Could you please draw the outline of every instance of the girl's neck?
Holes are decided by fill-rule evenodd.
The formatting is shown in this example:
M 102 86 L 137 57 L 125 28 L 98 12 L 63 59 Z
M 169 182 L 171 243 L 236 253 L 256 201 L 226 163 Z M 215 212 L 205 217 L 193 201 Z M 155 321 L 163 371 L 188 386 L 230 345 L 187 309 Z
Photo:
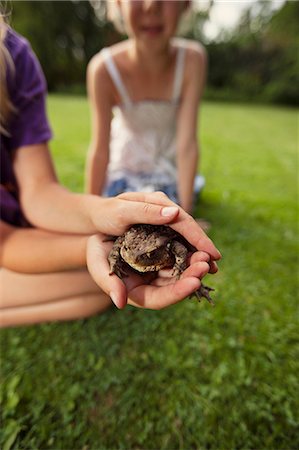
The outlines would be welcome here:
M 165 46 L 158 49 L 146 47 L 135 40 L 131 40 L 131 45 L 129 49 L 129 55 L 132 60 L 139 67 L 143 69 L 148 72 L 159 72 L 163 70 L 167 67 L 169 67 L 169 65 L 173 56 L 173 51 L 170 41 Z

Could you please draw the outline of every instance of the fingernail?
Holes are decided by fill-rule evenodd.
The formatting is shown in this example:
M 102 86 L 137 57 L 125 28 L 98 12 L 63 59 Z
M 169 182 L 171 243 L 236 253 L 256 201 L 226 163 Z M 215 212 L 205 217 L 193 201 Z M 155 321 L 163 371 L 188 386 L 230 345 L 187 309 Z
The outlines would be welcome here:
M 174 206 L 168 206 L 170 207 L 166 207 L 162 208 L 161 213 L 162 216 L 167 217 L 173 216 L 178 213 L 179 209 L 178 207 Z
M 110 294 L 109 294 L 111 299 L 117 308 L 120 308 L 119 302 L 117 297 L 115 293 L 114 292 L 110 292 Z
M 216 249 L 218 253 L 219 257 L 220 260 L 222 257 L 222 255 L 218 249 Z

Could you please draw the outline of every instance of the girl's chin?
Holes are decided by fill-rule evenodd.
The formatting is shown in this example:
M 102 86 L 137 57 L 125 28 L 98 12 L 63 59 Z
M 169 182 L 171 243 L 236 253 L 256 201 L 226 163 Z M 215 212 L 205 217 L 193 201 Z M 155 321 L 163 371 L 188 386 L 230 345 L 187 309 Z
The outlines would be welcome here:
M 147 38 L 150 39 L 160 38 L 163 34 L 163 27 L 147 27 L 149 28 L 144 28 L 140 30 L 142 35 Z

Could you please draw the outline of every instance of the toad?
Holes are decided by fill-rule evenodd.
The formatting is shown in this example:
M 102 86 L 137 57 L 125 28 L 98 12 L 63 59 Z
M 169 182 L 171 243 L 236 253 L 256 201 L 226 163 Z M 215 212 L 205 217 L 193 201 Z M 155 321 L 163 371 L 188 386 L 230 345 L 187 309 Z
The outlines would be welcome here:
M 116 239 L 109 255 L 108 259 L 110 266 L 110 274 L 114 273 L 120 278 L 128 276 L 128 271 L 129 267 L 139 273 L 156 272 L 164 268 L 173 268 L 173 276 L 179 278 L 182 272 L 186 269 L 188 253 L 195 251 L 195 248 L 189 243 L 178 233 L 168 226 L 162 225 L 136 224 L 130 227 L 130 229 Z M 209 294 L 213 289 L 202 284 L 200 288 L 195 293 L 199 301 L 205 297 L 213 306 L 214 304 Z

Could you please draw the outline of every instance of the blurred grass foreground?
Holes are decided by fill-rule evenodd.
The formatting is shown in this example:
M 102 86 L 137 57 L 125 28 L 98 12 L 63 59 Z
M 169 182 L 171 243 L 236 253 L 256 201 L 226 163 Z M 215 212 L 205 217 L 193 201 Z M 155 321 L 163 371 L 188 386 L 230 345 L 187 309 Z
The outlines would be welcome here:
M 294 449 L 299 447 L 298 422 L 298 375 L 299 369 L 298 334 L 296 212 L 298 118 L 296 110 L 279 107 L 212 103 L 204 102 L 201 127 L 203 153 L 201 166 L 207 182 L 197 213 L 212 222 L 211 236 L 223 254 L 219 273 L 207 283 L 215 287 L 215 309 L 205 302 L 199 304 L 194 300 L 187 300 L 169 309 L 157 312 L 127 308 L 123 311 L 112 309 L 105 314 L 85 321 L 50 324 L 1 331 L 1 407 L 2 421 L 1 442 L 3 450 L 20 449 Z M 73 190 L 82 191 L 84 166 L 89 134 L 89 117 L 87 101 L 83 98 L 52 96 L 49 102 L 49 112 L 55 135 L 52 148 L 61 181 Z

